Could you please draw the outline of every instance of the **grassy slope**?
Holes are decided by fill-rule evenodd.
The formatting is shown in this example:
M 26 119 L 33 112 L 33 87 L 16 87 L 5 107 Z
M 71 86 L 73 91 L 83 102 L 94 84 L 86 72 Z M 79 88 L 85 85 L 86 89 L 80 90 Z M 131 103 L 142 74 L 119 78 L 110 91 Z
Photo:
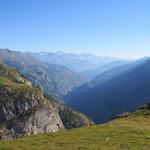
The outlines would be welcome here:
M 87 127 L 76 129 L 74 129 L 53 134 L 45 134 L 36 136 L 26 137 L 11 141 L 1 142 L 0 143 L 0 150 L 131 150 L 150 150 L 150 116 L 149 114 L 145 115 L 144 116 L 140 114 L 141 112 L 137 114 L 139 115 L 134 114 L 130 115 L 127 117 L 123 117 L 116 119 L 113 121 L 103 125 Z

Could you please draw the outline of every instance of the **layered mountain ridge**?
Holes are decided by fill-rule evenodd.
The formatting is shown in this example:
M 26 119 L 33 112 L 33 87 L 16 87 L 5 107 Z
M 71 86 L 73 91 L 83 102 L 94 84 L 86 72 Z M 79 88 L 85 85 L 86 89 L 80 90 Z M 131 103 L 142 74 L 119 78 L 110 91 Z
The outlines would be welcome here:
M 115 58 L 107 56 L 98 56 L 91 54 L 81 54 L 65 53 L 61 52 L 57 51 L 59 52 L 45 52 L 29 53 L 33 56 L 44 62 L 46 62 L 50 64 L 55 64 L 62 65 L 75 71 L 76 72 L 80 72 L 80 73 L 97 67 L 116 60 L 118 58 Z

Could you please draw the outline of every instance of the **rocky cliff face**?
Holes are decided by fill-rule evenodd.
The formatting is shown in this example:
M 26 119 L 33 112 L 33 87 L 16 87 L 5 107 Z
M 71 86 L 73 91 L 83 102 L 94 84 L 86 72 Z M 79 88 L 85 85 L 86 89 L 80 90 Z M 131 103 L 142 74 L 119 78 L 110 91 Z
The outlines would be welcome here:
M 56 132 L 64 128 L 63 124 L 58 113 L 58 109 L 44 97 L 42 92 L 41 92 L 37 89 L 30 86 L 28 81 L 21 76 L 16 72 L 16 75 L 14 70 L 10 70 L 6 67 L 5 66 L 1 66 L 0 87 L 0 139 L 10 139 L 22 136 L 41 133 L 50 132 Z
M 0 122 L 2 122 L 1 126 L 0 135 L 1 135 L 0 138 L 3 139 L 10 139 L 18 137 L 23 136 L 34 134 L 43 133 L 56 132 L 64 128 L 61 120 L 58 114 L 58 110 L 54 108 L 54 107 L 47 103 L 48 104 L 41 103 L 41 105 L 38 101 L 29 103 L 25 100 L 21 103 L 13 102 L 2 108 L 1 112 L 1 118 Z

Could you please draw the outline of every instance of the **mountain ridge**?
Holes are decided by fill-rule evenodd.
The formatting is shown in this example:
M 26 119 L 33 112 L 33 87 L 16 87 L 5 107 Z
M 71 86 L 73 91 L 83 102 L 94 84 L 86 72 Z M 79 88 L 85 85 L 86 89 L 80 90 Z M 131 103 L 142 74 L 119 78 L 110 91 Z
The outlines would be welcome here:
M 56 64 L 66 66 L 66 67 L 71 69 L 77 72 L 81 73 L 85 71 L 99 66 L 100 65 L 104 64 L 108 62 L 110 62 L 117 59 L 118 58 L 115 58 L 107 56 L 98 56 L 91 54 L 76 54 L 70 53 L 56 52 L 48 52 L 40 53 L 36 52 L 38 53 L 30 53 L 30 54 L 39 59 L 50 64 Z

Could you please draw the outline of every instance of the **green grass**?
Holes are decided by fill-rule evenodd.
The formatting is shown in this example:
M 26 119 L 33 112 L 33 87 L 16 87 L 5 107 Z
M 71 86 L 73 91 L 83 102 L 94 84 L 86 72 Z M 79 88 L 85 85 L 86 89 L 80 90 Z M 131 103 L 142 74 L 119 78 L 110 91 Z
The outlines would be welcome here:
M 132 117 L 123 118 L 119 118 L 113 121 L 103 125 L 87 127 L 77 129 L 73 129 L 66 131 L 62 131 L 58 133 L 40 135 L 20 138 L 16 140 L 0 142 L 0 150 L 150 150 L 150 116 L 145 117 L 143 116 L 135 117 L 135 118 L 131 116 Z
M 10 93 L 10 96 L 10 97 L 9 96 L 7 97 L 6 96 L 6 100 L 7 102 L 7 98 L 8 98 L 8 100 L 11 96 L 16 95 L 21 95 L 28 96 L 26 95 L 31 96 L 33 94 L 41 94 L 40 90 L 36 88 L 29 86 L 31 85 L 24 84 L 24 82 L 21 82 L 16 79 L 18 78 L 22 78 L 23 81 L 23 79 L 22 75 L 21 75 L 13 69 L 8 68 L 7 66 L 3 65 L 0 64 L 0 88 L 4 89 Z M 1 102 L 3 100 L 1 100 L 2 98 L 0 97 Z M 24 80 L 25 82 L 25 79 Z
M 17 83 L 10 80 L 6 78 L 2 77 L 0 77 L 0 85 L 6 87 L 10 88 L 12 92 L 16 93 L 19 92 L 23 92 L 30 91 L 35 92 L 40 91 L 36 88 L 30 87 L 29 85 L 22 83 Z
M 39 91 L 39 89 L 32 87 L 30 87 L 30 86 L 26 84 L 20 83 L 15 82 L 9 79 L 4 77 L 0 77 L 0 88 L 2 89 L 4 88 L 7 92 L 8 90 L 8 95 L 6 96 L 0 95 L 0 103 L 3 103 L 4 104 L 14 99 L 12 98 L 20 95 L 22 96 L 31 98 L 31 97 L 33 94 L 38 96 L 39 95 L 42 93 Z

